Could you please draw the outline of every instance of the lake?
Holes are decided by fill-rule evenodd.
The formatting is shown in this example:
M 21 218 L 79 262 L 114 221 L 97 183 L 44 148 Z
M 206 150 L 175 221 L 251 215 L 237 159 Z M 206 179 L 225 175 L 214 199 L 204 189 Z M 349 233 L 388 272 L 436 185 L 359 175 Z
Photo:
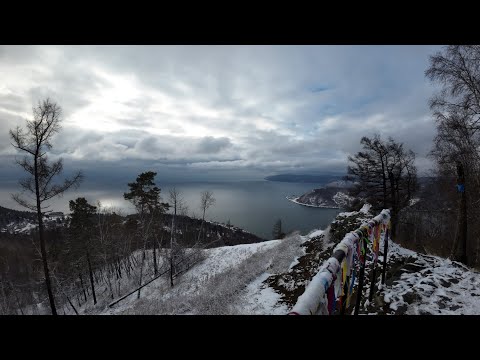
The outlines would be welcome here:
M 264 181 L 216 182 L 196 182 L 172 184 L 156 183 L 161 189 L 161 195 L 164 201 L 168 202 L 168 190 L 174 186 L 180 191 L 184 200 L 188 207 L 188 214 L 201 217 L 200 200 L 201 192 L 207 190 L 212 191 L 217 203 L 207 210 L 206 218 L 213 221 L 224 222 L 230 221 L 231 224 L 242 228 L 263 238 L 271 239 L 273 226 L 277 219 L 281 219 L 283 232 L 298 230 L 304 235 L 313 229 L 324 229 L 341 210 L 335 209 L 315 208 L 298 205 L 286 199 L 286 195 L 300 195 L 319 186 L 318 184 L 277 182 L 262 180 Z M 67 192 L 64 197 L 54 200 L 52 208 L 57 211 L 69 212 L 68 205 L 68 200 L 81 196 L 86 197 L 89 202 L 94 203 L 98 199 L 105 205 L 121 208 L 128 213 L 133 211 L 132 206 L 123 199 L 123 192 L 127 191 L 127 188 L 113 191 L 109 189 L 90 191 L 80 187 L 79 190 Z M 20 209 L 12 203 L 7 194 L 1 193 L 2 201 L 0 205 L 13 208 Z

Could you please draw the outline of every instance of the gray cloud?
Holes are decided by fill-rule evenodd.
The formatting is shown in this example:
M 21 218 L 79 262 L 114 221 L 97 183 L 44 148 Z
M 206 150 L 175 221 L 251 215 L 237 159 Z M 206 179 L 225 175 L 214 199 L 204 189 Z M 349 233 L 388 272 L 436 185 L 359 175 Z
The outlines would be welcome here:
M 210 136 L 208 136 L 201 139 L 197 146 L 197 150 L 199 153 L 212 154 L 218 153 L 223 150 L 231 146 L 230 138 L 222 137 L 217 139 Z
M 384 137 L 392 136 L 417 152 L 419 170 L 429 168 L 427 156 L 435 130 L 426 101 L 435 90 L 423 77 L 428 64 L 428 57 L 439 47 L 433 46 L 33 46 L 0 46 L 0 72 L 4 75 L 0 90 L 0 159 L 3 163 L 13 152 L 8 139 L 8 129 L 24 123 L 25 118 L 30 116 L 32 106 L 43 97 L 50 96 L 61 105 L 64 111 L 63 129 L 55 139 L 52 156 L 65 158 L 66 168 L 82 167 L 94 182 L 123 180 L 141 169 L 157 167 L 166 178 L 224 179 L 228 178 L 249 179 L 287 171 L 345 173 L 348 155 L 360 149 L 360 138 L 378 132 Z
M 20 112 L 25 111 L 25 107 L 21 104 L 23 104 L 23 100 L 19 95 L 11 94 L 0 94 L 0 105 L 1 103 L 4 110 L 15 112 Z

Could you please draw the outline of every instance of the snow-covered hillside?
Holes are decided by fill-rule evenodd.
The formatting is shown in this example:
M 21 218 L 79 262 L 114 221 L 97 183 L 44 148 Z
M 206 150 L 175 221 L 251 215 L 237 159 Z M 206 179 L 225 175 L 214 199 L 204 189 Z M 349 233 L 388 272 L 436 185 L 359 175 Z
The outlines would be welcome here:
M 135 294 L 118 305 L 101 311 L 102 314 L 270 314 L 283 315 L 290 311 L 294 303 L 287 294 L 272 283 L 275 274 L 286 274 L 299 264 L 299 258 L 307 255 L 303 244 L 324 235 L 324 231 L 316 231 L 307 236 L 296 235 L 283 240 L 274 240 L 256 244 L 249 244 L 205 250 L 206 259 L 180 278 L 178 283 L 171 289 L 167 278 L 159 279 L 147 287 L 138 301 Z M 381 289 L 380 278 L 377 284 L 377 294 L 372 305 L 365 302 L 360 314 L 480 314 L 480 274 L 452 261 L 433 256 L 422 255 L 406 249 L 392 242 L 389 251 L 389 269 L 386 286 Z M 294 293 L 300 283 L 283 276 L 279 283 Z M 332 250 L 332 244 L 325 243 L 323 249 L 318 252 L 320 259 Z M 369 277 L 367 272 L 364 299 L 368 297 Z M 309 281 L 304 279 L 303 284 L 301 293 Z
M 123 304 L 101 312 L 108 314 L 287 314 L 303 291 L 324 260 L 329 257 L 335 244 L 327 230 L 316 230 L 305 236 L 295 235 L 283 240 L 274 240 L 261 243 L 218 248 L 205 250 L 205 260 L 186 273 L 172 289 L 166 279 L 153 283 L 140 300 L 134 296 Z M 434 256 L 418 254 L 390 241 L 389 247 L 386 283 L 382 288 L 378 277 L 374 302 L 362 301 L 361 314 L 480 314 L 480 274 L 458 263 Z M 364 299 L 368 298 L 371 262 L 367 260 L 367 272 L 365 278 Z M 342 213 L 343 218 L 356 215 L 362 222 L 368 213 L 368 207 L 359 212 Z
M 174 280 L 174 287 L 170 286 L 168 274 L 160 277 L 143 288 L 139 300 L 136 292 L 109 308 L 112 301 L 107 285 L 97 288 L 99 300 L 95 306 L 90 299 L 76 309 L 79 314 L 263 314 L 285 315 L 290 311 L 324 261 L 330 257 L 335 246 L 347 231 L 351 231 L 372 217 L 369 206 L 365 205 L 359 212 L 341 212 L 327 230 L 314 230 L 305 236 L 293 234 L 283 240 L 273 240 L 257 243 L 204 249 L 199 262 Z M 377 271 L 376 285 L 372 303 L 367 302 L 371 278 L 371 259 L 367 257 L 366 269 L 360 314 L 480 314 L 480 273 L 453 261 L 435 256 L 419 254 L 390 241 L 385 285 L 381 285 L 380 271 Z M 112 284 L 116 298 L 135 289 L 137 285 L 133 279 Z M 151 269 L 145 268 L 144 282 L 152 278 Z M 73 315 L 73 309 L 66 304 L 61 310 Z M 151 253 L 147 253 L 146 267 L 150 264 Z M 168 268 L 168 264 L 160 262 L 159 269 Z M 379 269 L 384 261 L 380 252 Z
M 18 220 L 10 222 L 4 227 L 0 228 L 0 232 L 4 233 L 17 234 L 29 234 L 38 227 L 38 223 L 34 220 L 22 218 Z M 67 226 L 68 222 L 68 216 L 66 216 L 62 215 L 44 216 L 43 219 L 44 224 L 47 229 Z
M 288 270 L 297 257 L 303 255 L 301 244 L 310 237 L 297 234 L 282 240 L 273 240 L 260 243 L 221 247 L 204 250 L 205 259 L 182 276 L 178 278 L 178 283 L 172 288 L 167 277 L 156 280 L 150 285 L 144 288 L 141 299 L 137 300 L 135 294 L 111 308 L 105 309 L 100 313 L 107 314 L 284 314 L 289 308 L 279 302 L 280 296 L 271 288 L 264 284 L 264 280 L 274 273 Z
M 292 195 L 285 197 L 289 200 L 300 205 L 322 208 L 344 208 L 354 199 L 345 193 L 345 189 L 340 188 L 332 186 L 329 187 L 314 189 L 300 196 Z

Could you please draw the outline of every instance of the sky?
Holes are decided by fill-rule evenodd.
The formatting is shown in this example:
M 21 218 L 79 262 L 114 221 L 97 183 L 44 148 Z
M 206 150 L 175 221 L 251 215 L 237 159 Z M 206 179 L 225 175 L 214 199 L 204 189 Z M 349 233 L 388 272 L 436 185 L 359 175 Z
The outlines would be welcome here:
M 419 173 L 427 171 L 431 165 L 426 156 L 431 147 L 436 128 L 427 102 L 436 90 L 424 75 L 429 63 L 429 56 L 440 50 L 441 46 L 374 46 L 0 46 L 0 190 L 16 186 L 21 171 L 14 163 L 16 153 L 10 142 L 8 130 L 25 124 L 25 119 L 31 119 L 33 106 L 48 96 L 63 109 L 62 130 L 54 139 L 50 157 L 64 159 L 66 175 L 79 168 L 85 173 L 85 186 L 92 189 L 133 181 L 140 172 L 151 170 L 158 172 L 157 179 L 170 182 L 258 180 L 270 175 L 285 173 L 306 174 L 346 174 L 347 155 L 360 151 L 360 138 L 378 133 L 384 138 L 391 136 L 416 152 Z

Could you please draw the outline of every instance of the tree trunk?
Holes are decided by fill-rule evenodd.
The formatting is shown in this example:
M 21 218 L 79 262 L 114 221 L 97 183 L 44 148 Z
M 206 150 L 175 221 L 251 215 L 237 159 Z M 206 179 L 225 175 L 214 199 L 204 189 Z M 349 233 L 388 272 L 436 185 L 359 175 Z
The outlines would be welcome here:
M 200 240 L 200 238 L 202 231 L 204 222 L 205 214 L 205 208 L 203 211 L 202 221 L 198 236 L 197 243 L 198 244 Z
M 110 278 L 110 274 L 114 274 L 112 273 L 114 272 L 110 271 L 109 265 L 107 261 L 106 254 L 104 257 L 104 262 L 106 270 L 106 277 L 107 281 L 106 281 L 108 285 L 108 289 L 110 290 L 110 296 L 112 300 L 114 299 L 114 295 L 112 283 Z
M 387 180 L 385 174 L 385 167 L 383 159 L 383 156 L 381 156 L 382 174 L 383 195 L 383 207 L 386 208 L 387 208 Z
M 81 273 L 79 273 L 79 276 L 81 284 L 82 289 L 84 296 L 85 302 L 87 302 L 87 297 L 84 285 L 83 280 Z
M 3 299 L 3 305 L 4 309 L 3 313 L 6 314 L 7 314 L 8 311 L 7 298 L 4 286 L 4 283 L 2 279 L 0 282 L 1 283 L 1 287 Z
M 389 232 L 388 228 L 387 228 L 384 235 L 384 242 L 383 261 L 382 279 L 380 283 L 385 284 L 386 276 L 387 259 L 388 251 L 388 240 Z
M 173 257 L 171 253 L 170 258 L 170 284 L 172 288 L 174 286 L 173 279 Z
M 170 283 L 172 288 L 174 286 L 173 279 L 174 266 L 173 255 L 174 257 L 173 251 L 173 247 L 175 232 L 175 227 L 176 207 L 176 202 L 175 200 L 174 207 L 174 215 L 172 218 L 171 240 L 170 253 Z
M 153 259 L 154 269 L 154 273 L 156 276 L 158 271 L 157 266 L 156 247 L 156 245 L 157 239 L 156 241 L 156 236 L 154 236 L 153 241 Z
M 115 263 L 115 267 L 117 272 L 120 279 L 122 278 L 121 263 L 120 259 L 119 259 L 117 255 L 117 259 Z
M 50 275 L 48 266 L 47 255 L 45 244 L 44 233 L 44 227 L 41 209 L 40 194 L 39 184 L 38 165 L 38 151 L 35 155 L 34 164 L 34 171 L 36 196 L 37 210 L 37 215 L 39 226 L 39 236 L 40 246 L 46 286 L 50 304 L 52 315 L 57 315 L 53 293 L 51 283 Z
M 466 265 L 468 265 L 467 250 L 467 203 L 465 187 L 465 179 L 463 167 L 462 163 L 457 163 L 457 181 L 458 185 L 463 185 L 463 190 L 461 193 L 459 210 L 460 214 L 459 219 L 459 229 L 457 242 L 458 246 L 457 249 L 459 250 L 457 254 L 457 259 Z
M 143 245 L 143 249 L 142 260 L 140 266 L 140 270 L 139 285 L 141 288 L 143 276 L 143 271 L 146 255 L 145 257 L 146 252 L 146 248 L 148 232 L 145 231 L 145 223 L 143 211 L 142 211 L 141 215 L 142 223 L 142 229 Z M 140 288 L 139 288 L 137 295 L 137 299 L 141 298 L 140 297 Z
M 68 302 L 73 309 L 76 315 L 79 315 L 78 312 L 71 301 L 69 297 L 65 294 L 64 294 Z
M 94 306 L 97 302 L 96 298 L 94 281 L 93 273 L 91 265 L 90 257 L 88 249 L 86 251 L 88 267 L 90 280 L 92 292 L 93 297 L 94 301 Z
M 144 246 L 142 259 L 140 267 L 140 273 L 139 282 L 139 286 L 143 285 L 142 284 L 143 272 L 144 263 L 145 259 L 145 252 L 146 244 L 146 240 L 144 240 Z M 141 298 L 140 297 L 140 290 L 139 288 L 137 295 L 137 299 Z
M 22 316 L 23 315 L 24 315 L 21 305 L 18 298 L 17 294 L 15 290 L 13 290 L 13 291 L 17 304 L 19 310 Z M 13 285 L 12 288 L 13 289 Z
M 391 215 L 391 231 L 390 236 L 392 239 L 395 238 L 396 231 L 397 215 L 397 202 L 395 192 L 395 182 L 393 172 L 389 172 L 389 176 L 391 191 L 392 210 Z

